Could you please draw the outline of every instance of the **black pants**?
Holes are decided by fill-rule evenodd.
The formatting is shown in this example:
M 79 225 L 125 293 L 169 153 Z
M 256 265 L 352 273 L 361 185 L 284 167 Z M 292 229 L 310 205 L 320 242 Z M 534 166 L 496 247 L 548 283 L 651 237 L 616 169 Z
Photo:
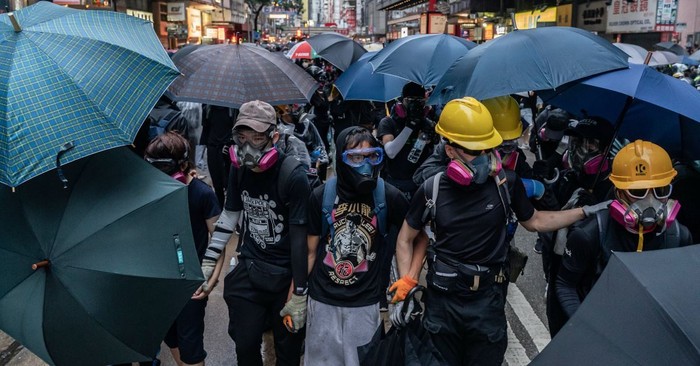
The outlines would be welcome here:
M 207 163 L 212 182 L 220 207 L 224 207 L 225 192 L 228 182 L 228 177 L 231 163 L 229 158 L 228 158 L 222 153 L 223 145 L 207 145 Z
M 425 315 L 423 321 L 424 326 L 431 335 L 432 342 L 450 366 L 469 365 L 500 366 L 503 362 L 507 345 L 504 285 L 500 283 L 493 283 L 485 288 L 466 294 L 459 295 L 447 294 L 429 287 L 425 297 Z
M 203 340 L 205 327 L 204 323 L 205 311 L 208 299 L 194 300 L 190 299 L 180 313 L 164 338 L 164 342 L 171 349 L 175 348 L 179 349 L 181 361 L 188 364 L 195 364 L 204 361 L 207 355 L 205 350 Z
M 262 366 L 261 346 L 263 333 L 272 327 L 274 337 L 277 366 L 288 365 L 299 366 L 304 335 L 302 332 L 294 334 L 289 332 L 284 326 L 279 314 L 286 301 L 288 292 L 285 290 L 278 293 L 271 293 L 255 289 L 250 282 L 245 265 L 238 265 L 225 279 L 224 298 L 229 308 L 229 334 L 235 343 L 238 363 L 241 366 Z

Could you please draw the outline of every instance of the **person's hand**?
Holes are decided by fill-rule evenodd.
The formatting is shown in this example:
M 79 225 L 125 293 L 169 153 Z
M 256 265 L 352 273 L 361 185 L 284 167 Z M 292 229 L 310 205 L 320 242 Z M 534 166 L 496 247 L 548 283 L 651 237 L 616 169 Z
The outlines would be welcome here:
M 280 314 L 283 318 L 283 323 L 289 332 L 296 333 L 304 327 L 306 322 L 307 306 L 307 295 L 300 295 L 292 294 L 291 297 L 280 312 Z
M 406 313 L 403 313 L 402 311 L 404 304 L 404 300 L 394 304 L 392 311 L 390 315 L 390 319 L 391 323 L 394 327 L 401 328 L 407 325 L 411 321 L 412 315 L 413 310 L 415 306 L 414 301 L 410 301 L 408 305 Z
M 406 122 L 406 127 L 410 128 L 411 130 L 416 131 L 418 130 L 422 122 L 421 119 L 413 118 L 408 118 Z
M 550 178 L 551 172 L 550 168 L 549 167 L 548 161 L 544 160 L 538 160 L 534 162 L 532 166 L 533 176 L 540 179 L 541 180 Z
M 430 120 L 431 119 L 424 118 L 423 120 L 422 127 L 422 131 L 430 135 L 435 134 L 435 129 L 436 123 Z
M 213 273 L 216 266 L 216 261 L 206 258 L 204 258 L 201 265 L 201 269 L 204 276 L 204 282 L 201 287 L 203 291 L 208 292 L 210 291 L 209 280 Z
M 390 293 L 395 293 L 392 299 L 392 303 L 397 303 L 403 301 L 406 297 L 409 291 L 415 287 L 418 283 L 416 280 L 408 276 L 404 276 L 393 283 L 389 290 Z
M 583 212 L 585 217 L 589 217 L 593 215 L 597 212 L 608 208 L 612 202 L 612 200 L 608 200 L 594 205 L 587 205 L 582 207 Z

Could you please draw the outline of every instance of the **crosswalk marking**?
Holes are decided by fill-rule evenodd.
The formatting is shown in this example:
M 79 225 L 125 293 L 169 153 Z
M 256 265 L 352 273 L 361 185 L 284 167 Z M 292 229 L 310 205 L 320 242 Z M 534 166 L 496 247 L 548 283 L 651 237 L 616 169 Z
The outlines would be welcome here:
M 509 366 L 523 366 L 528 365 L 531 361 L 527 355 L 525 349 L 520 342 L 514 333 L 511 328 L 510 322 L 508 322 L 507 332 L 508 342 L 508 346 L 505 355 L 505 360 Z
M 514 284 L 509 284 L 507 300 L 517 317 L 525 328 L 537 349 L 539 353 L 544 349 L 551 339 L 549 332 L 537 315 L 519 288 Z M 509 337 L 509 344 L 510 342 L 510 335 Z

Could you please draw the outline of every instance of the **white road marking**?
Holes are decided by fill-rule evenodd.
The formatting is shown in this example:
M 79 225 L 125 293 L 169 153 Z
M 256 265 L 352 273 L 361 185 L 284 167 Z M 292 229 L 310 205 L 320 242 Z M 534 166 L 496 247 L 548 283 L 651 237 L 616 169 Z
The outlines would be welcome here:
M 528 365 L 531 361 L 527 355 L 525 349 L 520 342 L 512 330 L 509 322 L 508 325 L 507 333 L 508 341 L 508 346 L 505 355 L 505 360 L 509 366 L 524 366 Z
M 541 352 L 550 341 L 551 339 L 549 332 L 537 315 L 523 294 L 515 284 L 509 284 L 507 300 L 513 309 L 515 314 L 526 329 L 538 351 Z

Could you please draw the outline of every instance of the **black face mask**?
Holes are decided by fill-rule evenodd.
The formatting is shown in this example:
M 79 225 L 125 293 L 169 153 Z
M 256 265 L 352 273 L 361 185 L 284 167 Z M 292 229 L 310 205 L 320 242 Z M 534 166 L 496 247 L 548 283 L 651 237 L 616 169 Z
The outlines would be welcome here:
M 336 148 L 337 176 L 338 176 L 337 185 L 337 191 L 339 196 L 348 201 L 355 200 L 360 197 L 371 195 L 377 184 L 377 180 L 379 172 L 380 165 L 373 167 L 372 174 L 368 176 L 360 174 L 353 168 L 344 163 L 342 155 L 344 148 Z M 336 147 L 342 147 L 346 146 L 346 142 L 349 135 L 357 129 L 356 127 L 350 127 L 341 131 L 336 140 Z

